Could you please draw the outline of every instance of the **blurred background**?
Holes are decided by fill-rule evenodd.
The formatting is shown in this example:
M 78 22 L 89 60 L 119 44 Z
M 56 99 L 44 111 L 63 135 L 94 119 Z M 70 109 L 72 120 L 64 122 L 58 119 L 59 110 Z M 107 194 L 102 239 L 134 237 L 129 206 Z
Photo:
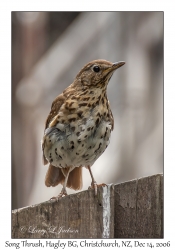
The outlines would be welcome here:
M 12 209 L 43 202 L 58 194 L 61 189 L 61 185 L 53 188 L 46 188 L 44 182 L 45 176 L 48 166 L 42 166 L 41 140 L 43 135 L 45 121 L 50 110 L 52 101 L 68 86 L 72 83 L 79 70 L 88 62 L 95 59 L 105 59 L 112 62 L 125 61 L 125 65 L 115 72 L 108 86 L 108 97 L 114 117 L 115 125 L 112 133 L 110 145 L 101 157 L 97 160 L 92 169 L 95 178 L 98 183 L 118 183 L 141 177 L 163 172 L 163 32 L 163 12 L 12 12 Z M 90 186 L 91 180 L 88 170 L 83 169 L 83 190 Z M 68 188 L 68 194 L 76 192 Z

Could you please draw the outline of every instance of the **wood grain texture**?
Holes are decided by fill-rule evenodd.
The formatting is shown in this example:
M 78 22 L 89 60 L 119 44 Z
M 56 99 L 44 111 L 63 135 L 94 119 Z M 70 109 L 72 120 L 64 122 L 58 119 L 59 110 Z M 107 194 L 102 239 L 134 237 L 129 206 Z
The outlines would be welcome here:
M 103 232 L 103 213 L 102 188 L 100 188 L 97 197 L 94 196 L 94 190 L 89 190 L 78 193 L 64 197 L 57 201 L 48 201 L 37 205 L 15 210 L 12 213 L 12 238 L 102 238 Z
M 115 238 L 132 238 L 135 236 L 136 228 L 136 223 L 135 225 L 136 219 L 136 210 L 137 184 L 137 180 L 134 180 L 129 182 L 118 184 L 120 185 L 115 185 L 114 189 L 115 195 L 114 200 L 115 198 L 114 218 L 114 225 L 115 230 L 114 235 Z
M 115 186 L 115 210 L 114 221 L 115 225 L 114 230 L 115 230 L 114 237 L 117 238 L 163 238 L 163 175 L 159 174 L 124 183 Z
M 109 199 L 106 195 L 104 187 L 99 188 L 97 197 L 94 196 L 94 190 L 88 190 L 67 196 L 57 201 L 49 201 L 32 206 L 12 211 L 12 238 L 98 238 L 105 238 L 106 236 L 110 238 L 163 238 L 163 176 L 160 174 L 151 176 L 115 185 L 109 186 L 110 192 L 107 192 Z M 107 224 L 109 226 L 109 230 L 105 229 Z M 110 223 L 106 223 L 109 219 Z

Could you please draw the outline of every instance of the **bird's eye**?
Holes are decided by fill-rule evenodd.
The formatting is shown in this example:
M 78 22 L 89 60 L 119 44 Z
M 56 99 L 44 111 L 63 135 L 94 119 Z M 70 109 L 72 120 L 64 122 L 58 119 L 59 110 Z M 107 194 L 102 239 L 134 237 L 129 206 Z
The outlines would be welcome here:
M 98 66 L 94 66 L 93 69 L 95 73 L 96 71 L 96 73 L 100 71 L 100 67 Z

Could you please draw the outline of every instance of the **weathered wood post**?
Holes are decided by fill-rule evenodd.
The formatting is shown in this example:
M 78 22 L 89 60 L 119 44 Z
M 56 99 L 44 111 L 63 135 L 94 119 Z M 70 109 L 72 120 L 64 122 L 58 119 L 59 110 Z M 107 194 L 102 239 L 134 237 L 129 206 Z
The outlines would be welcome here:
M 161 174 L 151 176 L 115 185 L 108 185 L 99 189 L 97 197 L 94 196 L 94 190 L 88 190 L 74 194 L 69 195 L 57 201 L 49 201 L 39 204 L 15 210 L 12 211 L 12 238 L 163 238 L 163 175 Z

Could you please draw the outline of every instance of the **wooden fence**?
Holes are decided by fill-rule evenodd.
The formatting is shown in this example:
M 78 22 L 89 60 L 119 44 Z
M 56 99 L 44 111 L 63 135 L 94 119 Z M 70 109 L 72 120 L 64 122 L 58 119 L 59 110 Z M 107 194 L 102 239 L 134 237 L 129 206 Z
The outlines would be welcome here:
M 12 238 L 97 238 L 163 238 L 163 175 L 161 174 L 138 179 L 123 183 L 99 188 L 97 197 L 94 196 L 94 190 L 88 190 L 69 195 L 57 201 L 47 201 L 43 203 L 15 210 L 12 211 Z

